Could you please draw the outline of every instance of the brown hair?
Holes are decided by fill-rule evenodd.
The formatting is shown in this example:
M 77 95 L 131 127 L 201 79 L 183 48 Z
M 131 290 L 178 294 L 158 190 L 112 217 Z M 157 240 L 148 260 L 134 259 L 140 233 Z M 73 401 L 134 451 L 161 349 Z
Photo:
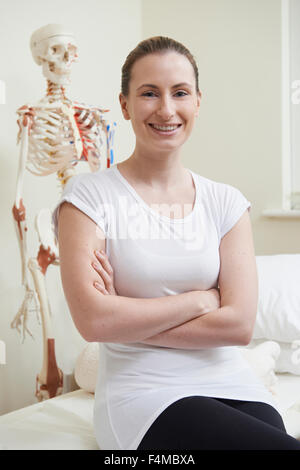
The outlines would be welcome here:
M 141 41 L 128 55 L 122 69 L 121 91 L 124 96 L 128 96 L 129 92 L 129 84 L 131 76 L 132 67 L 137 60 L 149 54 L 156 53 L 161 53 L 169 51 L 174 51 L 185 56 L 189 61 L 193 67 L 195 76 L 196 86 L 196 91 L 199 92 L 199 87 L 198 82 L 199 76 L 197 64 L 193 56 L 187 48 L 182 44 L 170 38 L 161 36 L 157 36 Z

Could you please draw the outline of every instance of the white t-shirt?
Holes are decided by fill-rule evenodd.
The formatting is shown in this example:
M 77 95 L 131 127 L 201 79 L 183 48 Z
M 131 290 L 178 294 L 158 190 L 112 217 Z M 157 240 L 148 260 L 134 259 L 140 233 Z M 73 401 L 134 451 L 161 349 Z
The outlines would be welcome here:
M 106 237 L 106 251 L 114 271 L 115 287 L 119 295 L 136 298 L 151 298 L 177 294 L 193 290 L 206 290 L 217 287 L 220 265 L 219 250 L 220 240 L 236 223 L 251 205 L 239 190 L 227 184 L 215 182 L 190 171 L 196 188 L 196 197 L 193 210 L 185 218 L 169 218 L 148 205 L 121 174 L 116 165 L 108 169 L 76 176 L 68 182 L 59 204 L 67 200 L 87 215 L 100 226 Z M 99 364 L 94 413 L 95 435 L 100 448 L 104 450 L 136 450 L 147 430 L 162 411 L 175 401 L 186 396 L 195 395 L 264 402 L 276 407 L 272 396 L 256 376 L 237 347 L 223 347 L 195 350 L 189 350 L 152 346 L 139 343 L 100 343 Z M 58 205 L 53 215 L 54 226 L 57 234 Z

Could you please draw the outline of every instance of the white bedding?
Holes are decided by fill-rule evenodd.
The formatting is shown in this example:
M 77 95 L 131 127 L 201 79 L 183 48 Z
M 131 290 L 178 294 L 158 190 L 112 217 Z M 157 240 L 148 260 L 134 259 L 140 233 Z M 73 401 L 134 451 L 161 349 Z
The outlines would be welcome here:
M 21 409 L 7 414 L 0 417 L 0 449 L 5 450 L 96 450 L 98 448 L 93 431 L 93 415 L 94 395 L 80 389 Z
M 284 421 L 287 432 L 294 437 L 300 440 L 300 376 L 287 373 L 283 374 L 278 373 L 275 375 L 279 378 L 279 382 L 277 386 L 277 392 L 279 405 L 281 414 Z
M 93 415 L 94 395 L 80 389 L 40 403 L 0 416 L 0 449 L 15 450 L 99 450 L 94 436 L 93 427 Z M 280 409 L 288 433 L 300 440 L 300 376 L 289 374 L 277 374 L 279 381 L 277 388 Z

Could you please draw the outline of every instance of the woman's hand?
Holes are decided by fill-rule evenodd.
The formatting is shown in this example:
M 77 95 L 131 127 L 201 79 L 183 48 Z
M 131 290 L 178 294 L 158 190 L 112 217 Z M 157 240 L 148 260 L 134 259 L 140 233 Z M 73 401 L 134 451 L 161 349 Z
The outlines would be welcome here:
M 114 278 L 113 269 L 110 263 L 106 254 L 102 251 L 96 251 L 95 254 L 97 261 L 92 261 L 92 265 L 95 270 L 99 275 L 100 279 L 94 283 L 94 287 L 98 290 L 103 294 L 108 295 L 118 295 L 114 287 Z

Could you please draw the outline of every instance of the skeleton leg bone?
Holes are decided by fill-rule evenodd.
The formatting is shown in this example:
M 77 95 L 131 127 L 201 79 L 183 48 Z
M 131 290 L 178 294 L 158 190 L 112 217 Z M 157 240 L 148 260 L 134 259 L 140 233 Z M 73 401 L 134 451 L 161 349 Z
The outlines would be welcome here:
M 62 393 L 63 379 L 63 374 L 62 370 L 58 368 L 55 356 L 55 343 L 52 322 L 50 317 L 51 313 L 46 290 L 45 281 L 45 276 L 42 271 L 42 269 L 36 258 L 31 258 L 28 263 L 34 282 L 36 291 L 38 295 L 42 320 L 43 338 L 43 345 L 44 351 L 42 368 L 40 372 L 37 376 L 36 382 L 37 388 L 36 395 L 39 401 L 47 398 L 51 398 Z
M 41 209 L 35 219 L 35 228 L 38 234 L 40 244 L 40 248 L 36 259 L 29 260 L 29 266 L 34 282 L 36 291 L 39 297 L 43 331 L 43 345 L 44 351 L 42 369 L 36 380 L 36 395 L 39 401 L 56 396 L 62 393 L 63 381 L 63 371 L 57 366 L 55 354 L 55 343 L 54 334 L 51 317 L 51 310 L 46 290 L 46 273 L 49 265 L 54 264 L 58 265 L 58 252 L 53 233 L 51 223 L 51 211 L 48 209 Z

